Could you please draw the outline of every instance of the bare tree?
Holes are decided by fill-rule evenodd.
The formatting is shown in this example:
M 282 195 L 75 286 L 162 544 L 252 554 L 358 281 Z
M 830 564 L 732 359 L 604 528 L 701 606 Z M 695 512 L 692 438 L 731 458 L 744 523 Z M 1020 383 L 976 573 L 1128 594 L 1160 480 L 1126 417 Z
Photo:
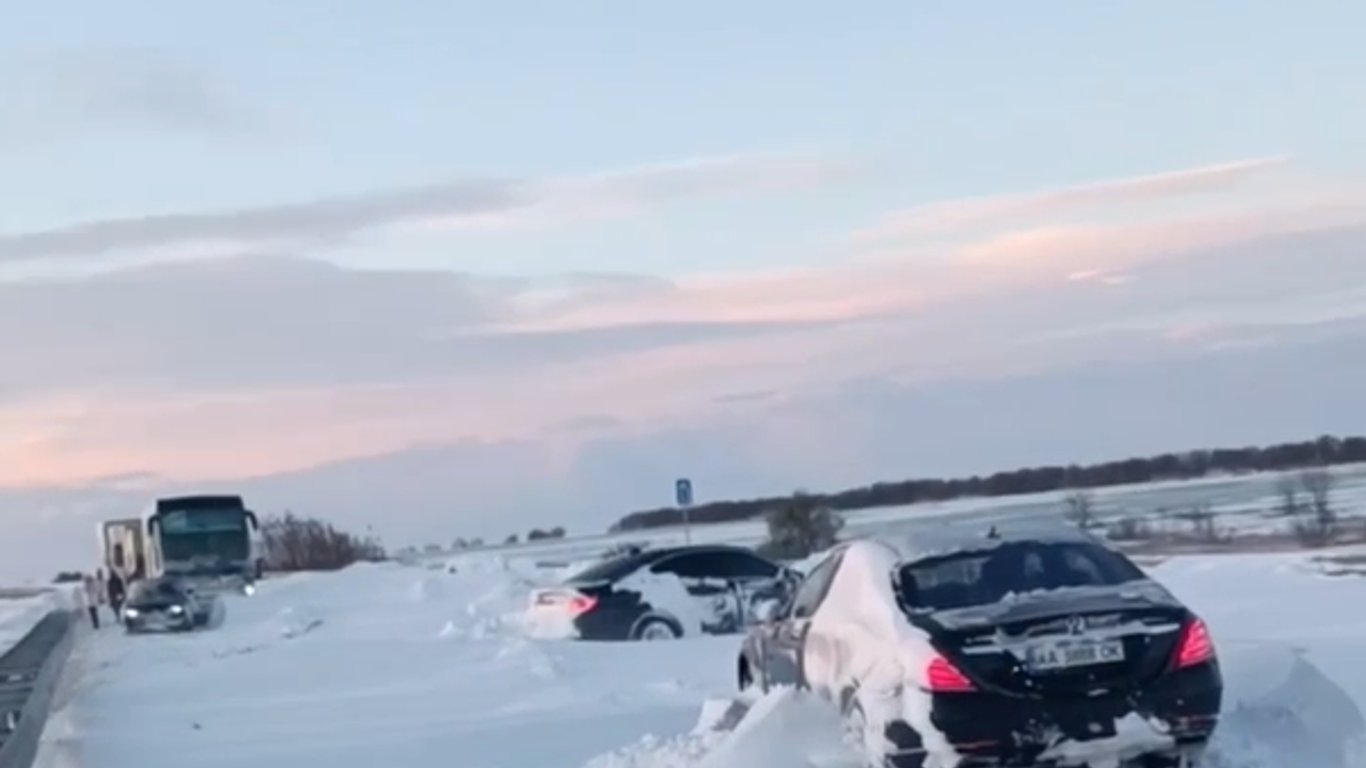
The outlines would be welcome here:
M 1089 491 L 1081 490 L 1075 490 L 1068 494 L 1064 500 L 1066 507 L 1064 515 L 1067 520 L 1080 528 L 1085 529 L 1092 528 L 1096 521 L 1094 511 L 1094 497 Z
M 1295 517 L 1299 515 L 1302 505 L 1300 497 L 1301 481 L 1289 475 L 1282 475 L 1276 485 L 1277 494 L 1280 500 L 1276 511 L 1281 515 L 1287 517 Z
M 813 497 L 799 492 L 785 503 L 770 510 L 766 516 L 770 539 L 759 548 L 768 556 L 783 559 L 798 559 L 833 546 L 844 523 L 843 517 L 828 507 L 818 504 Z
M 1197 504 L 1187 511 L 1180 513 L 1181 518 L 1190 524 L 1192 536 L 1201 542 L 1216 543 L 1224 540 L 1216 525 L 1216 517 L 1209 504 Z
M 378 541 L 370 537 L 362 538 L 337 530 L 332 524 L 319 520 L 299 517 L 287 511 L 284 516 L 266 519 L 261 527 L 268 568 L 275 571 L 331 570 L 339 569 L 360 561 L 382 560 L 385 556 L 384 550 Z
M 1128 542 L 1145 541 L 1154 538 L 1154 532 L 1150 523 L 1142 517 L 1132 516 L 1125 516 L 1108 527 L 1107 535 L 1111 540 Z
M 1320 546 L 1331 543 L 1339 533 L 1340 522 L 1336 511 L 1331 504 L 1331 494 L 1335 481 L 1334 475 L 1322 468 L 1303 471 L 1299 476 L 1300 485 L 1309 497 L 1309 502 L 1295 525 L 1295 532 L 1305 544 Z

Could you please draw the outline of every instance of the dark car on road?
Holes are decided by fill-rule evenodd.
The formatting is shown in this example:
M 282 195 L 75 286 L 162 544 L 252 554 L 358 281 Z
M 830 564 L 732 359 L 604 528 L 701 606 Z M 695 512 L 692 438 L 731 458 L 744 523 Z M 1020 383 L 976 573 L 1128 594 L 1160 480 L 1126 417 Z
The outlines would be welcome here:
M 742 547 L 697 545 L 646 550 L 611 557 L 570 577 L 557 587 L 533 590 L 526 616 L 533 624 L 559 626 L 563 634 L 587 640 L 665 640 L 698 633 L 719 634 L 738 633 L 753 623 L 758 605 L 782 600 L 801 577 L 796 572 Z
M 1162 768 L 1191 765 L 1199 759 L 1216 726 L 1224 689 L 1213 643 L 1204 622 L 1121 553 L 1075 528 L 1007 533 L 953 525 L 919 534 L 841 544 L 812 570 L 799 588 L 747 634 L 736 668 L 741 688 L 786 684 L 809 688 L 839 709 L 876 764 L 904 768 L 926 765 L 999 766 L 1098 764 Z
M 188 631 L 209 625 L 215 606 L 213 597 L 201 595 L 190 585 L 174 578 L 157 578 L 134 582 L 122 611 L 123 622 L 129 634 L 155 631 Z

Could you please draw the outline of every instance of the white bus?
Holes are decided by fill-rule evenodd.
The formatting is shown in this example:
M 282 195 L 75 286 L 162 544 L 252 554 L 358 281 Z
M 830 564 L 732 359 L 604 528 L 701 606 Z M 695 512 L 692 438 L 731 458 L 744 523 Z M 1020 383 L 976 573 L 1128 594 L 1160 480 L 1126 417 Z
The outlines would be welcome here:
M 264 568 L 265 554 L 257 517 L 237 495 L 193 495 L 158 499 L 141 517 L 107 521 L 100 528 L 102 558 L 107 568 L 119 572 L 128 581 L 167 576 L 175 576 L 205 584 L 231 583 L 246 586 L 260 578 Z

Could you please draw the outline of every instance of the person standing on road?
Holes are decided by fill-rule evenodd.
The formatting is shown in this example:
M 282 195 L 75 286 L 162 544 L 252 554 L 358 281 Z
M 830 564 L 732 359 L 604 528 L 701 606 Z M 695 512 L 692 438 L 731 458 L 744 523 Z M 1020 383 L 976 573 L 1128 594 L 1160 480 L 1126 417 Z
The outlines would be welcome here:
M 100 584 L 94 576 L 87 574 L 83 578 L 83 596 L 91 623 L 93 628 L 98 630 L 100 626 L 99 615 L 100 596 L 101 589 Z
M 107 582 L 106 591 L 109 603 L 114 614 L 115 623 L 121 623 L 122 615 L 121 610 L 126 598 L 126 585 L 117 570 L 111 568 Z

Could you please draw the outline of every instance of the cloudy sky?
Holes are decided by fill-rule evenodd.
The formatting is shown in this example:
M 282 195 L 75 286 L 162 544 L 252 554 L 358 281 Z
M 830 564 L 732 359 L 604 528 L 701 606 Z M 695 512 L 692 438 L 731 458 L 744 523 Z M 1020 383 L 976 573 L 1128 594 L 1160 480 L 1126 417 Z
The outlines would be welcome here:
M 345 0 L 209 4 L 79 1 L 17 10 L 0 29 L 0 559 L 11 573 L 44 573 L 94 558 L 93 521 L 137 507 L 161 489 L 240 487 L 261 511 L 291 508 L 379 529 L 393 543 L 498 535 L 540 524 L 598 531 L 626 510 L 668 503 L 672 477 L 691 474 L 702 498 L 823 488 L 883 479 L 1366 430 L 1366 103 L 1357 97 L 1366 71 L 1356 40 L 1366 9 L 1348 0 L 966 4 L 953 2 L 777 3 L 367 3 Z

